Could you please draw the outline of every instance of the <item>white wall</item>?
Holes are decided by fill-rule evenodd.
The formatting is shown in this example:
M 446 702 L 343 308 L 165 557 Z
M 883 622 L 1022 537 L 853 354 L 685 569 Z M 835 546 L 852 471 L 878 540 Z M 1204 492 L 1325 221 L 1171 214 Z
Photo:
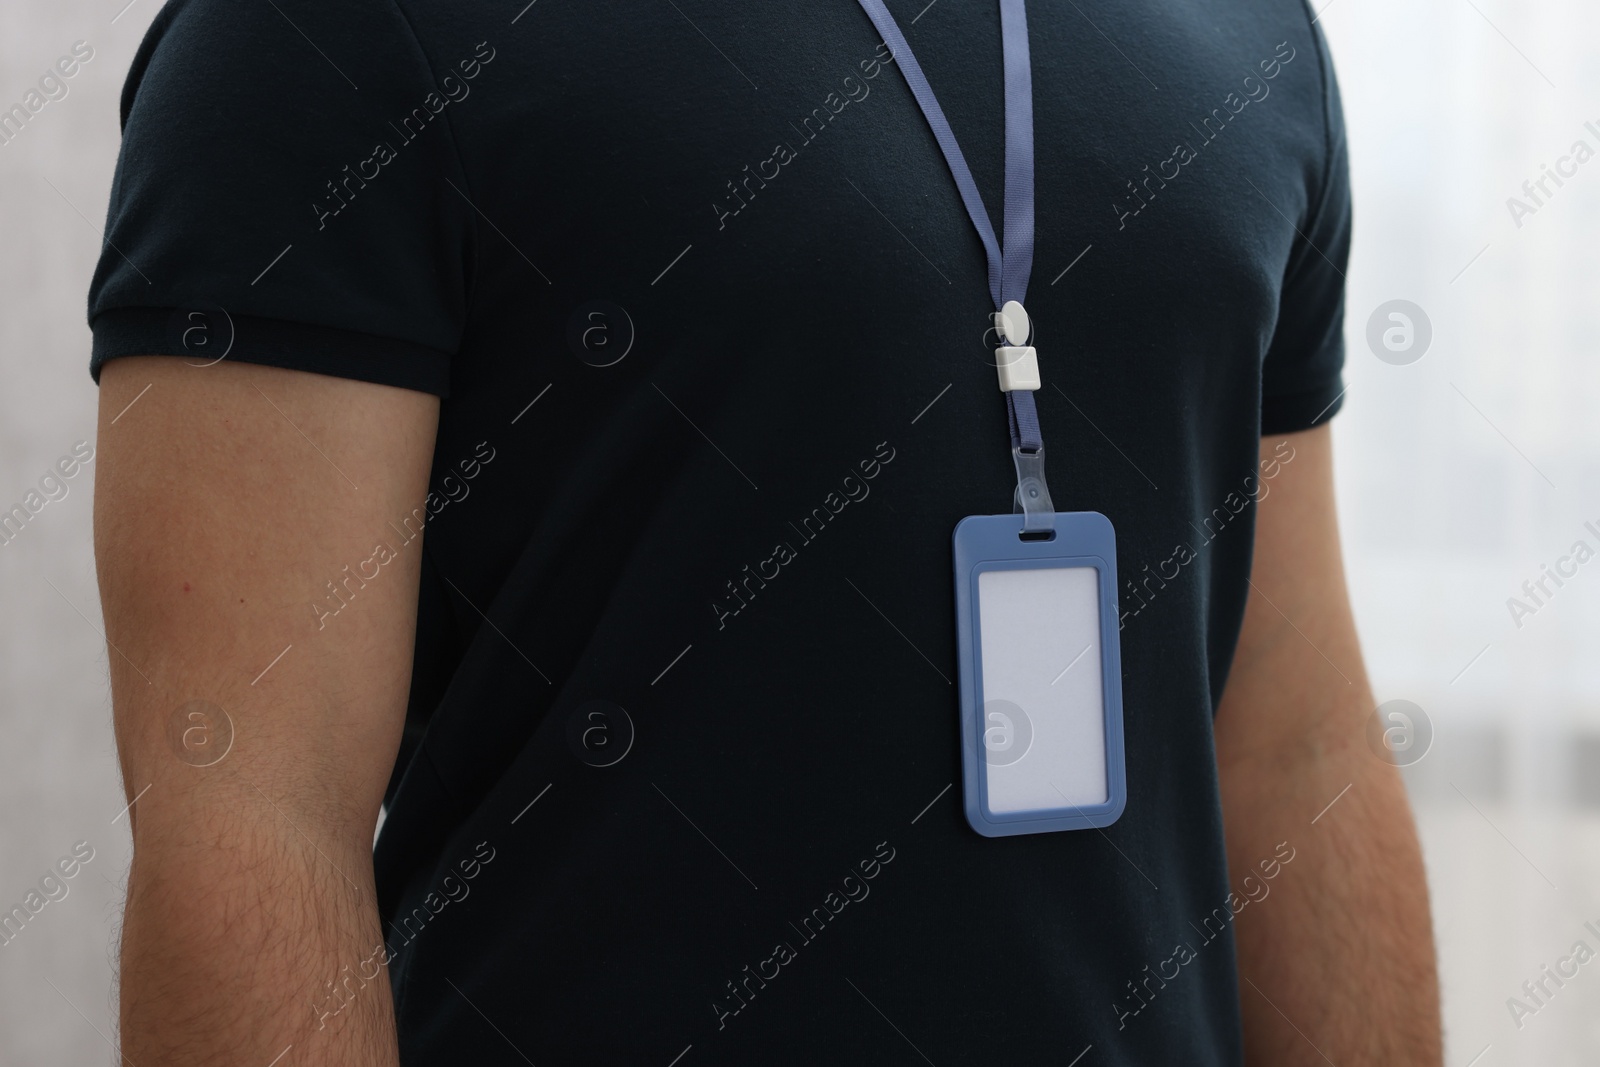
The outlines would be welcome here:
M 67 885 L 67 897 L 48 904 L 0 953 L 0 1065 L 113 1063 L 112 957 L 130 845 L 121 791 L 110 732 L 104 649 L 91 553 L 92 465 L 70 481 L 67 497 L 50 503 L 0 553 L 0 900 L 9 910 L 79 841 L 87 841 L 95 856 Z M 112 24 L 123 2 L 61 1 L 0 6 L 0 100 L 8 107 L 80 39 L 89 43 L 95 55 L 67 84 L 68 95 L 45 105 L 16 140 L 0 146 L 0 498 L 9 509 L 78 441 L 95 442 L 97 396 L 86 370 L 90 334 L 84 323 L 85 292 L 98 253 L 118 135 L 117 104 L 121 83 L 145 27 L 158 9 L 157 0 L 140 0 Z

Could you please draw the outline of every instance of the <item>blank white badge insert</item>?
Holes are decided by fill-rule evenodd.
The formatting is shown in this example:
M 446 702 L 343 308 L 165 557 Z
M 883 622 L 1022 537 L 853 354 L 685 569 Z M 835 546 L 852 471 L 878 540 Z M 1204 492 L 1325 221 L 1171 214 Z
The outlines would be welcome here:
M 986 806 L 994 815 L 1102 805 L 1109 799 L 1100 631 L 1101 620 L 1099 574 L 1093 566 L 983 570 L 977 578 L 982 690 L 983 757 L 986 773 Z

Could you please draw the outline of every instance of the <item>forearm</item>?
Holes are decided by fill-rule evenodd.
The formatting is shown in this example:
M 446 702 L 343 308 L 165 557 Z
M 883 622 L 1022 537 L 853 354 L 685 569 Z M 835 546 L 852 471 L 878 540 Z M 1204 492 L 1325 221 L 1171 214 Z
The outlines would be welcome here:
M 1245 906 L 1234 921 L 1247 1063 L 1264 1065 L 1325 1064 L 1433 1065 L 1440 1062 L 1439 1010 L 1433 946 L 1424 874 L 1410 811 L 1396 770 L 1375 758 L 1365 745 L 1361 718 L 1352 707 L 1343 736 L 1311 737 L 1274 755 L 1258 750 L 1233 760 L 1222 768 L 1228 859 L 1236 885 L 1285 841 L 1295 857 L 1269 882 L 1256 875 L 1269 894 Z
M 123 926 L 120 1015 L 123 1054 L 129 1062 L 171 1065 L 247 1063 L 265 1066 L 292 1046 L 285 1064 L 393 1067 L 398 1063 L 390 992 L 368 854 L 302 838 L 259 797 L 240 794 L 237 815 L 225 829 L 211 825 L 158 845 L 142 841 L 135 849 Z
M 395 1067 L 397 1060 L 393 1015 L 375 893 L 371 845 L 379 786 L 359 783 L 372 775 L 349 767 L 348 748 L 337 739 L 352 731 L 382 735 L 359 747 L 392 753 L 390 730 L 361 730 L 358 694 L 339 702 L 323 694 L 338 692 L 334 652 L 293 633 L 306 654 L 284 678 L 301 676 L 307 685 L 279 685 L 268 699 L 248 685 L 247 673 L 214 665 L 243 658 L 220 629 L 206 654 L 160 654 L 150 635 L 167 629 L 157 624 L 131 633 L 115 608 L 107 614 L 115 642 L 147 665 L 148 682 L 119 659 L 112 671 L 118 739 L 131 805 L 128 815 L 134 845 L 121 943 L 120 1019 L 123 1055 L 132 1063 L 178 1067 L 231 1063 L 267 1065 L 292 1045 L 281 1066 Z M 192 719 L 184 696 L 215 693 L 221 706 Z
M 394 1067 L 398 1060 L 370 849 L 384 778 L 398 744 L 399 715 L 375 712 L 402 707 L 407 676 L 400 663 L 387 663 L 381 677 L 350 678 L 353 650 L 389 639 L 401 655 L 411 645 L 375 631 L 367 616 L 351 615 L 342 631 L 318 633 L 310 616 L 280 608 L 278 591 L 227 579 L 195 552 L 176 570 L 148 557 L 133 567 L 123 556 L 101 567 L 108 634 L 116 646 L 111 669 L 116 734 L 130 805 L 133 851 L 122 941 L 121 1022 L 124 1055 L 134 1064 L 267 1064 L 292 1045 L 284 1064 Z M 260 640 L 274 634 L 293 650 L 254 686 L 275 644 Z M 309 586 L 300 566 L 275 561 L 261 570 Z
M 1441 1062 L 1439 1006 L 1426 883 L 1416 833 L 1398 771 L 1366 739 L 1373 707 L 1345 585 L 1333 504 L 1331 442 L 1326 426 L 1262 444 L 1263 474 L 1276 470 L 1272 491 L 1260 497 L 1250 591 L 1235 657 L 1214 725 L 1229 864 L 1235 891 L 1251 902 L 1239 909 L 1234 926 L 1247 1063 L 1267 1065 L 1325 1064 L 1424 1067 Z M 1280 843 L 1293 850 L 1293 860 L 1278 869 L 1262 863 L 1276 859 Z
M 381 789 L 375 769 L 393 762 L 393 725 L 373 725 L 366 701 L 398 702 L 400 679 L 352 690 L 339 676 L 346 660 L 343 650 L 276 620 L 257 619 L 238 631 L 212 625 L 208 647 L 159 616 L 175 580 L 145 577 L 135 583 L 155 616 L 129 620 L 120 564 L 106 566 L 108 630 L 130 661 L 115 655 L 112 670 L 116 731 L 128 796 L 133 849 L 121 944 L 120 1021 L 124 1054 L 130 1062 L 172 1065 L 239 1063 L 263 1067 L 292 1045 L 284 1064 L 394 1067 L 398 1058 L 370 851 Z M 275 622 L 299 648 L 272 690 L 251 686 L 247 659 L 252 635 L 273 630 Z M 357 764 L 354 752 L 373 754 Z M 203 602 L 194 613 L 213 614 Z

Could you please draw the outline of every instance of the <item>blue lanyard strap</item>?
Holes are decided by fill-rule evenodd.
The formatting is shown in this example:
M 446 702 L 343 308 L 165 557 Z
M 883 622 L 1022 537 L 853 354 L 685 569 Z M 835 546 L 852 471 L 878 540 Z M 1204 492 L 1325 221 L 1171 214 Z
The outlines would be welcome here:
M 1000 0 L 1005 88 L 1005 122 L 1004 255 L 963 153 L 917 59 L 882 0 L 858 0 L 889 46 L 943 153 L 967 211 L 987 253 L 989 286 L 996 311 L 1008 300 L 1024 301 L 1032 267 L 1034 231 L 1033 144 L 1031 70 L 1024 0 Z
M 1008 301 L 1024 302 L 1033 262 L 1035 211 L 1031 68 L 1025 0 L 999 0 L 1003 51 L 1005 103 L 1004 251 L 997 240 L 992 223 L 959 145 L 915 55 L 882 0 L 858 0 L 893 53 L 895 60 L 925 117 L 944 156 L 965 207 L 986 252 L 990 293 L 997 312 Z M 1043 444 L 1034 395 L 1028 388 L 1006 391 L 1011 442 L 1019 464 L 1019 483 L 1036 477 L 1045 507 L 1049 507 L 1048 492 L 1043 490 L 1042 459 Z M 1022 463 L 1027 460 L 1030 478 L 1023 478 Z

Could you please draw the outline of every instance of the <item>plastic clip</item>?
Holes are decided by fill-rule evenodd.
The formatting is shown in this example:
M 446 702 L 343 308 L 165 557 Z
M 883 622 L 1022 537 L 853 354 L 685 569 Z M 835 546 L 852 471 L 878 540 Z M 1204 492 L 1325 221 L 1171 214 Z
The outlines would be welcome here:
M 1017 484 L 1014 501 L 1014 512 L 1024 515 L 1023 534 L 1053 532 L 1055 511 L 1049 492 L 1044 473 L 1044 448 L 1027 453 L 1020 448 L 1012 448 L 1017 477 Z

